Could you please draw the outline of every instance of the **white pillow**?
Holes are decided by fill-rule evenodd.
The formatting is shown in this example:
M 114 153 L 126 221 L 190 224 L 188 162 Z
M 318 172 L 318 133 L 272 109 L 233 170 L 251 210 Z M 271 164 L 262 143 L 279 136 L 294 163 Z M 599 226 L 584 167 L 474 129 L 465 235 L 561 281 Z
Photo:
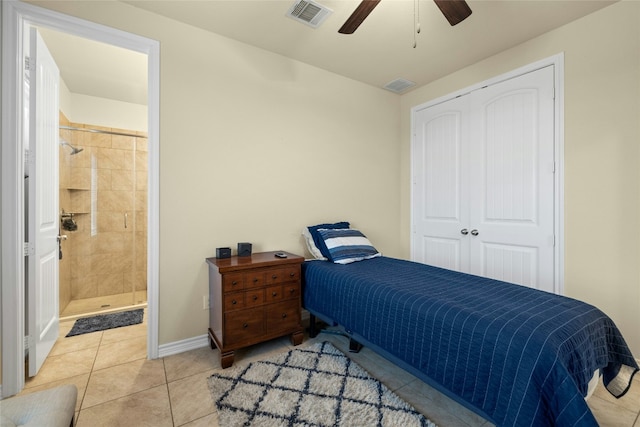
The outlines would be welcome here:
M 310 233 L 307 227 L 304 227 L 302 231 L 302 237 L 303 235 L 308 250 L 314 258 L 321 260 L 328 260 L 322 254 L 315 244 L 313 238 Z

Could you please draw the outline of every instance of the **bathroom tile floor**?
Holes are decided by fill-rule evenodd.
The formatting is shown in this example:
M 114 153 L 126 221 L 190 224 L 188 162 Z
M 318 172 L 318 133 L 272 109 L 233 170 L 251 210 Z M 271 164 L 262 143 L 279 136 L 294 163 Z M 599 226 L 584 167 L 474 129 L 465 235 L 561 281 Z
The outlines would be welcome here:
M 73 325 L 73 321 L 61 322 L 60 337 L 38 375 L 27 381 L 23 394 L 65 383 L 75 384 L 78 388 L 78 398 L 76 408 L 76 426 L 114 426 L 218 426 L 217 413 L 207 387 L 207 377 L 220 367 L 218 351 L 205 347 L 155 360 L 146 360 L 146 323 L 67 338 L 63 338 Z M 387 361 L 365 347 L 358 354 L 348 353 L 348 340 L 344 337 L 328 334 L 320 334 L 312 340 L 306 339 L 303 345 L 311 341 L 322 340 L 330 341 L 399 395 L 440 426 L 490 426 L 491 424 L 433 389 L 415 377 Z M 626 396 L 618 400 L 610 396 L 601 384 L 590 399 L 589 404 L 601 426 L 640 427 L 640 375 L 636 375 L 633 386 Z M 291 348 L 288 338 L 284 337 L 245 349 L 236 353 L 236 364 L 245 364 Z

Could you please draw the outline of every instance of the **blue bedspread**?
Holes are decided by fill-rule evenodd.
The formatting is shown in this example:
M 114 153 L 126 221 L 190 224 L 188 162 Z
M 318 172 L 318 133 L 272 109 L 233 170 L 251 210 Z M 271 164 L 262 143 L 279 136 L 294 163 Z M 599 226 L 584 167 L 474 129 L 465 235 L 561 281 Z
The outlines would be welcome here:
M 595 371 L 600 368 L 605 384 L 612 394 L 619 396 L 625 393 L 638 366 L 614 322 L 596 307 L 576 300 L 521 286 L 388 257 L 381 257 L 346 265 L 339 265 L 324 261 L 306 261 L 303 266 L 303 305 L 312 313 L 334 321 L 415 368 L 499 426 L 589 426 L 598 424 L 583 398 Z

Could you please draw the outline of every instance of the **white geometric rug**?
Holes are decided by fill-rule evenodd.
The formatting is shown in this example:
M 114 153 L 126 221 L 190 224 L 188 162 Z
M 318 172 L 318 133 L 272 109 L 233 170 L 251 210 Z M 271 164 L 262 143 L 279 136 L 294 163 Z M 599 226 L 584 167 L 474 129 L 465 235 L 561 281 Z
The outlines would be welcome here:
M 436 427 L 431 422 L 328 342 L 323 342 L 275 356 L 269 359 L 252 363 L 244 367 L 232 367 L 213 374 L 209 379 L 209 387 L 218 410 L 220 425 L 225 427 L 246 426 L 288 426 L 292 427 L 311 426 L 341 426 L 345 427 L 362 426 L 415 426 Z

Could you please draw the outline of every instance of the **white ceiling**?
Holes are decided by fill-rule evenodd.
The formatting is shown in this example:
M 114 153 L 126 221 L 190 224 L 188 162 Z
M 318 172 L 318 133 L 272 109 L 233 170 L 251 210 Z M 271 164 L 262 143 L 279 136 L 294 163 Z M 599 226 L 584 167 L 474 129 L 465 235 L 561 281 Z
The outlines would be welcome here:
M 450 26 L 432 0 L 383 0 L 353 35 L 338 34 L 338 29 L 359 4 L 360 0 L 314 0 L 334 11 L 317 30 L 285 16 L 295 0 L 122 0 L 127 4 L 165 16 L 377 87 L 381 87 L 399 77 L 415 82 L 418 87 L 609 5 L 617 0 L 467 0 L 473 12 L 469 18 L 454 27 Z M 73 41 L 71 36 L 46 34 L 45 39 L 60 68 L 63 79 L 72 92 L 119 99 L 142 104 L 146 103 L 146 66 L 141 67 L 145 56 L 109 46 L 96 46 L 85 40 Z M 421 34 L 414 34 L 414 12 L 417 5 Z M 79 48 L 69 48 L 77 41 Z M 115 59 L 121 54 L 127 57 Z M 414 35 L 417 43 L 414 49 Z

